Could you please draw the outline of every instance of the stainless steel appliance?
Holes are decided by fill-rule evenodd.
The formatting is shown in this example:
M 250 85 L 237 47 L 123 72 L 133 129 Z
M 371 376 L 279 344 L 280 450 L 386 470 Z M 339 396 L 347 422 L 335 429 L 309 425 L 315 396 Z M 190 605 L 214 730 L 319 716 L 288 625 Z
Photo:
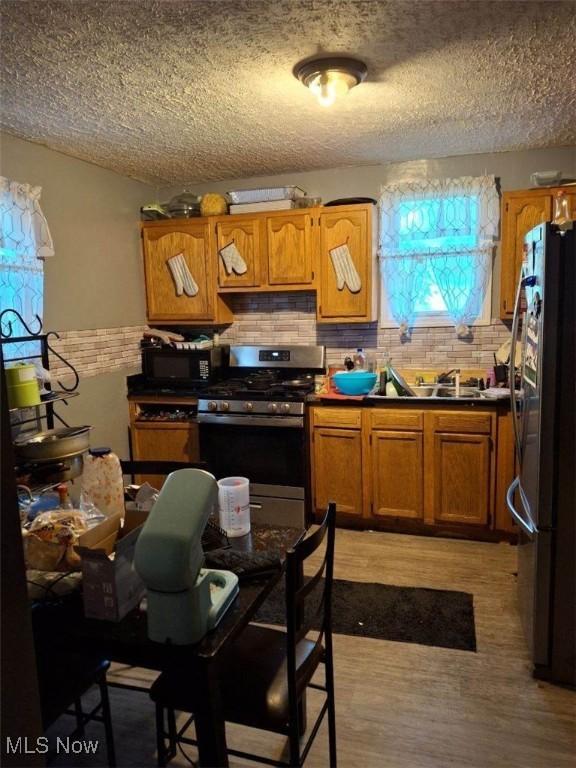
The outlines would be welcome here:
M 228 363 L 229 348 L 226 344 L 208 349 L 195 350 L 183 349 L 176 349 L 170 345 L 143 347 L 142 352 L 142 368 L 147 387 L 166 387 L 178 389 L 188 389 L 200 386 L 213 381 L 220 377 L 220 372 Z
M 521 393 L 514 392 L 515 346 L 512 342 L 511 371 L 512 415 L 514 421 L 519 474 L 508 490 L 507 501 L 511 515 L 519 527 L 518 566 L 519 601 L 524 628 L 532 654 L 535 676 L 562 684 L 576 685 L 576 522 L 575 451 L 576 247 L 576 229 L 562 231 L 554 225 L 543 224 L 530 231 L 525 239 L 525 259 L 517 294 L 513 325 L 513 343 L 518 335 L 522 298 L 526 307 L 522 320 Z
M 318 346 L 271 346 L 231 346 L 230 363 L 222 381 L 205 389 L 198 403 L 198 416 L 201 459 L 205 461 L 217 478 L 228 476 L 246 476 L 250 481 L 252 518 L 259 522 L 284 525 L 303 525 L 305 521 L 306 456 L 305 423 L 305 397 L 314 391 L 314 376 L 325 372 L 325 349 Z

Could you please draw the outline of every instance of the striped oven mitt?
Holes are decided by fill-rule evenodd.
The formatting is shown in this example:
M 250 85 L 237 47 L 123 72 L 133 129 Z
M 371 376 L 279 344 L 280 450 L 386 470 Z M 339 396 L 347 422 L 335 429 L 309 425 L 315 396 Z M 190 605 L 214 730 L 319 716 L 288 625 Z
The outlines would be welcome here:
M 351 293 L 358 293 L 361 289 L 362 285 L 360 277 L 353 261 L 347 243 L 329 250 L 337 280 L 337 286 L 338 290 L 342 290 L 346 284 Z
M 247 270 L 247 266 L 244 260 L 234 242 L 231 242 L 219 250 L 219 254 L 223 261 L 227 275 L 231 275 L 233 272 L 239 275 L 245 274 Z
M 198 294 L 199 290 L 198 286 L 193 277 L 184 258 L 184 254 L 182 252 L 166 260 L 167 265 L 170 270 L 175 286 L 177 296 L 182 296 L 183 293 L 190 297 L 194 297 Z

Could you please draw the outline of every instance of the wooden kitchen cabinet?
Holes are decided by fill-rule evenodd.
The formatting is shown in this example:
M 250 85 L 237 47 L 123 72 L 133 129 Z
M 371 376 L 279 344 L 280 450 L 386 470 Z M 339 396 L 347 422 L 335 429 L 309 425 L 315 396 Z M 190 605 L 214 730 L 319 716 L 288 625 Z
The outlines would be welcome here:
M 369 439 L 371 474 L 371 515 L 375 517 L 395 517 L 417 519 L 423 518 L 423 436 L 421 432 L 401 431 L 389 431 L 376 429 L 371 431 Z
M 363 514 L 362 435 L 361 428 L 340 428 L 315 426 L 312 431 L 312 472 L 313 494 L 315 513 L 321 517 L 325 514 L 328 503 L 334 501 L 339 516 L 361 518 Z
M 433 524 L 438 523 L 493 527 L 494 513 L 495 454 L 493 450 L 496 434 L 496 415 L 491 411 L 476 412 L 472 410 L 447 410 L 427 412 L 425 423 L 428 450 L 425 463 L 427 483 L 427 502 L 426 519 Z
M 313 266 L 314 258 L 314 252 L 312 232 L 312 216 L 309 212 L 299 211 L 297 212 L 282 213 L 266 216 L 266 246 L 268 274 L 268 285 L 273 286 L 294 286 L 301 287 L 312 286 L 315 278 Z
M 403 407 L 357 408 L 325 406 L 313 408 L 311 418 L 311 469 L 313 505 L 316 515 L 320 516 L 330 500 L 337 501 L 340 522 L 399 531 L 436 531 L 486 537 L 514 534 L 505 512 L 503 499 L 496 506 L 496 492 L 502 494 L 513 478 L 513 447 L 510 439 L 509 412 L 499 409 L 428 408 L 416 409 Z M 502 444 L 498 452 L 498 433 L 502 431 Z
M 484 435 L 445 433 L 436 433 L 434 445 L 434 514 L 436 522 L 461 523 L 487 526 L 491 520 L 491 506 L 490 436 Z
M 317 303 L 317 322 L 368 322 L 373 320 L 374 305 L 372 284 L 374 259 L 372 253 L 372 226 L 373 206 L 369 205 L 323 208 L 319 217 L 319 281 Z M 351 258 L 360 278 L 362 288 L 356 293 L 352 293 L 347 286 L 339 289 L 330 251 L 342 245 L 347 245 Z
M 199 324 L 231 322 L 232 313 L 217 292 L 215 261 L 209 224 L 205 221 L 172 220 L 157 222 L 148 222 L 142 225 L 147 307 L 147 317 L 150 322 L 158 323 Z M 198 292 L 193 297 L 178 291 L 167 261 L 178 254 L 182 254 L 186 265 L 198 287 Z
M 217 221 L 215 227 L 216 244 L 218 271 L 218 288 L 248 288 L 259 287 L 262 283 L 263 244 L 264 244 L 262 221 L 258 219 L 238 219 L 233 216 L 226 216 Z M 228 274 L 223 260 L 220 254 L 220 250 L 231 243 L 235 245 L 246 265 L 247 269 L 245 273 L 240 275 L 235 272 Z
M 372 219 L 375 211 L 372 205 L 352 205 L 186 219 L 146 222 L 141 225 L 143 242 L 148 321 L 157 324 L 192 325 L 226 324 L 234 321 L 227 294 L 251 292 L 264 293 L 311 290 L 317 294 L 317 321 L 324 323 L 352 323 L 373 321 L 376 303 L 373 293 L 375 263 L 372 244 Z M 329 250 L 347 244 L 362 287 L 353 294 L 346 285 L 339 291 Z M 178 291 L 167 262 L 180 253 L 199 290 L 193 297 Z M 243 274 L 227 273 L 220 250 L 233 242 L 248 267 Z
M 146 396 L 131 396 L 129 399 L 130 434 L 132 458 L 136 461 L 199 462 L 200 458 L 198 425 L 196 421 L 191 419 L 178 421 L 162 420 L 160 414 L 178 410 L 194 409 L 197 401 L 193 398 Z M 159 489 L 165 480 L 162 475 L 135 475 L 136 483 L 148 482 L 154 487 Z M 158 413 L 158 419 L 148 420 L 144 414 L 153 412 Z
M 554 199 L 561 190 L 566 192 L 573 212 L 576 205 L 576 195 L 573 187 L 556 187 L 503 192 L 502 201 L 501 238 L 500 303 L 500 318 L 511 319 L 513 315 L 515 298 L 523 257 L 523 249 L 524 237 L 532 228 L 545 221 L 551 221 L 554 213 Z

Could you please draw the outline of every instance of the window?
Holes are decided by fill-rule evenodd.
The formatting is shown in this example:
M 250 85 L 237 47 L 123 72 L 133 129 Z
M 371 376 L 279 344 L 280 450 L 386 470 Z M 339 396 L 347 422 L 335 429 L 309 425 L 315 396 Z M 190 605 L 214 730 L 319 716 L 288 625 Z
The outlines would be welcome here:
M 36 330 L 35 316 L 43 317 L 43 259 L 54 254 L 52 241 L 48 227 L 39 205 L 41 188 L 10 181 L 0 176 L 0 313 L 9 308 L 16 310 L 33 330 Z M 10 360 L 33 352 L 29 349 L 21 345 L 10 345 L 6 349 L 6 357 Z M 15 335 L 27 335 L 25 329 L 18 327 L 17 319 L 9 315 L 4 318 L 2 328 L 5 333 L 8 329 L 7 321 L 12 321 Z
M 411 328 L 420 326 L 455 325 L 458 335 L 467 335 L 471 323 L 490 323 L 491 267 L 499 213 L 498 196 L 493 176 L 477 179 L 471 178 L 427 181 L 383 187 L 380 203 L 381 287 L 381 326 L 386 327 L 399 327 L 402 334 L 409 336 Z

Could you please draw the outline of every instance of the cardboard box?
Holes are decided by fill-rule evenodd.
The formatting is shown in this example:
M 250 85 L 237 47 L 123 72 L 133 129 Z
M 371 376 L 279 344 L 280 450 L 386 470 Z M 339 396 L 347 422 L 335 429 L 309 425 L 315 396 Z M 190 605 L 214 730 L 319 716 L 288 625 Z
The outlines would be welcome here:
M 118 622 L 131 610 L 136 607 L 144 596 L 146 591 L 145 586 L 133 567 L 135 546 L 142 527 L 143 520 L 127 511 L 122 527 L 122 516 L 118 514 L 109 517 L 80 537 L 76 549 L 81 558 L 84 612 L 86 617 Z

